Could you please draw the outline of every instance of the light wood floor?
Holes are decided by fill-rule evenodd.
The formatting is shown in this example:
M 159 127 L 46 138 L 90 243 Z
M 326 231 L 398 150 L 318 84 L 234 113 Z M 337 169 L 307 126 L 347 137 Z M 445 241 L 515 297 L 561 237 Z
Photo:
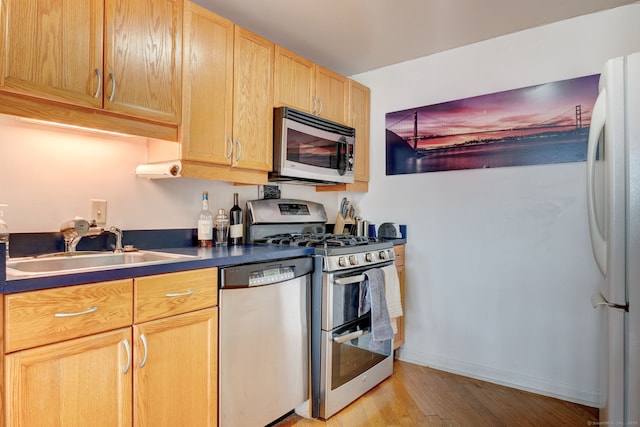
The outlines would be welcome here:
M 396 360 L 394 364 L 394 374 L 355 402 L 326 421 L 306 419 L 296 415 L 291 415 L 275 425 L 279 427 L 304 426 L 358 427 L 371 426 L 468 426 L 476 427 L 521 426 L 593 426 L 598 419 L 597 409 L 563 401 L 403 362 Z

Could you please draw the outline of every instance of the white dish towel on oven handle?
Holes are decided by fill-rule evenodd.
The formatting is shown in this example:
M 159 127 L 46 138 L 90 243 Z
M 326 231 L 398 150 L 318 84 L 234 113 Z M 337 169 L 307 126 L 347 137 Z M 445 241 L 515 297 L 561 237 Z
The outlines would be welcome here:
M 385 294 L 387 306 L 392 328 L 394 334 L 397 333 L 397 318 L 403 315 L 401 300 L 399 278 L 397 272 L 396 266 L 392 264 L 381 268 L 384 274 L 385 290 Z

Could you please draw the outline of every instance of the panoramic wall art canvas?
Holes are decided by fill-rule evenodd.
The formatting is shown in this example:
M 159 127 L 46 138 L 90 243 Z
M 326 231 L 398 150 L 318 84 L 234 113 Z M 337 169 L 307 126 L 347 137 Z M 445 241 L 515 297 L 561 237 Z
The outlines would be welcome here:
M 598 93 L 599 74 L 582 77 L 410 109 L 386 114 L 386 174 L 391 175 L 469 169 L 487 168 L 585 161 L 592 109 Z

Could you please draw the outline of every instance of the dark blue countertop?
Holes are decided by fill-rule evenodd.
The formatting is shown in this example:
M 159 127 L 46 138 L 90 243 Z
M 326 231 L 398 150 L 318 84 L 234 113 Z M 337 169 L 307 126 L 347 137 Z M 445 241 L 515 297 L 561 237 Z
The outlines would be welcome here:
M 166 252 L 186 255 L 197 256 L 198 258 L 152 264 L 140 265 L 131 264 L 126 266 L 108 267 L 99 270 L 79 273 L 64 273 L 52 275 L 12 276 L 7 275 L 5 281 L 0 275 L 0 293 L 4 294 L 87 283 L 130 278 L 158 274 L 214 267 L 219 267 L 275 260 L 310 255 L 314 253 L 313 248 L 287 246 L 283 247 L 252 245 L 237 246 L 206 248 L 188 247 L 157 249 L 152 250 L 158 252 Z

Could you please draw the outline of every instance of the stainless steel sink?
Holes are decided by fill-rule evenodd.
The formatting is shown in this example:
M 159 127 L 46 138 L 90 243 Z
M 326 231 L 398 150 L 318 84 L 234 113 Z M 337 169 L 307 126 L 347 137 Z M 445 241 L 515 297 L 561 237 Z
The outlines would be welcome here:
M 7 261 L 6 266 L 6 272 L 8 276 L 26 276 L 91 271 L 138 265 L 154 264 L 180 261 L 199 258 L 195 256 L 161 252 L 145 251 L 110 253 L 84 253 L 80 252 L 57 254 L 41 257 L 23 258 Z

